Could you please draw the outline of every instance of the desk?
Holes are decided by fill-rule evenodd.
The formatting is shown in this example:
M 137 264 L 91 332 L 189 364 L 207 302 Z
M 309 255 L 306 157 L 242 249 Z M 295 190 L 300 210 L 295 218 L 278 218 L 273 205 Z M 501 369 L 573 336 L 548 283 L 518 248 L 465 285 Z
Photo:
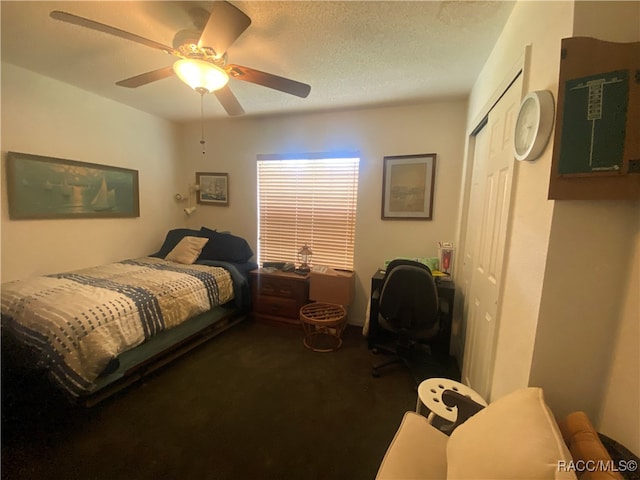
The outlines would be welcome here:
M 443 350 L 449 354 L 451 334 L 452 316 L 455 293 L 455 284 L 450 281 L 439 281 L 436 276 L 436 283 L 440 305 L 440 319 L 442 326 L 439 338 L 436 342 Z M 373 298 L 375 292 L 382 287 L 385 274 L 384 271 L 379 270 L 371 277 L 371 292 L 369 321 L 368 344 L 369 349 L 374 348 L 375 333 L 378 326 L 378 300 Z

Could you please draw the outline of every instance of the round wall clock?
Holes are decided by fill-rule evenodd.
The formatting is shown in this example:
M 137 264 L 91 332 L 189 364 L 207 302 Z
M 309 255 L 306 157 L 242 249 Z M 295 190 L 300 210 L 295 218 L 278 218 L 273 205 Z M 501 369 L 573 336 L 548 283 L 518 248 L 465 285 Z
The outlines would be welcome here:
M 516 159 L 520 161 L 533 161 L 541 155 L 549 140 L 554 120 L 554 99 L 552 93 L 546 89 L 540 91 L 534 91 L 526 95 L 521 103 L 517 117 L 514 134 L 514 154 Z

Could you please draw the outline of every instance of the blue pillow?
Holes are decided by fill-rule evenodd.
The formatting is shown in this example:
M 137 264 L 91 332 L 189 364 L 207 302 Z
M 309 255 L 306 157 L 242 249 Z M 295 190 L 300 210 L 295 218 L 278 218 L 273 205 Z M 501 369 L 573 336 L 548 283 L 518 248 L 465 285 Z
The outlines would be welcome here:
M 228 233 L 220 233 L 202 226 L 200 230 L 200 236 L 208 237 L 209 241 L 204 247 L 199 258 L 201 260 L 214 260 L 241 263 L 247 262 L 254 254 L 251 248 L 245 239 Z
M 200 230 L 198 231 L 203 235 L 208 236 L 212 235 L 216 233 L 230 233 L 229 231 L 221 232 L 217 232 L 217 230 L 216 229 L 212 229 L 202 226 Z
M 163 245 L 159 251 L 151 255 L 153 257 L 165 258 L 182 239 L 187 236 L 205 237 L 206 235 L 197 230 L 182 228 L 173 229 L 168 232 L 165 238 Z

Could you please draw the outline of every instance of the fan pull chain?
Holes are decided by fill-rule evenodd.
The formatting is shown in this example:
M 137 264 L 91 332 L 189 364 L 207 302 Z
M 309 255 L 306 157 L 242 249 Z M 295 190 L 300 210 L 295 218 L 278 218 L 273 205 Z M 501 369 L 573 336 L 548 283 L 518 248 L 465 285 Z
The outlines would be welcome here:
M 205 92 L 201 93 L 201 138 L 200 143 L 202 146 L 202 154 L 205 155 L 205 149 L 204 128 L 204 93 Z

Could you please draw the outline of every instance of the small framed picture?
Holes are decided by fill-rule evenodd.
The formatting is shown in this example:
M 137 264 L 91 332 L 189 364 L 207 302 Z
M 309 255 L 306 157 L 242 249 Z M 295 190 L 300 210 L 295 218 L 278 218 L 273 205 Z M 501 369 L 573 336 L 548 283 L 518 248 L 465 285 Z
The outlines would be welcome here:
M 432 220 L 435 174 L 436 154 L 422 154 L 384 157 L 382 208 L 382 219 L 421 220 Z
M 210 205 L 228 206 L 229 202 L 229 188 L 228 173 L 196 172 L 196 183 L 199 188 L 197 195 L 197 204 Z

